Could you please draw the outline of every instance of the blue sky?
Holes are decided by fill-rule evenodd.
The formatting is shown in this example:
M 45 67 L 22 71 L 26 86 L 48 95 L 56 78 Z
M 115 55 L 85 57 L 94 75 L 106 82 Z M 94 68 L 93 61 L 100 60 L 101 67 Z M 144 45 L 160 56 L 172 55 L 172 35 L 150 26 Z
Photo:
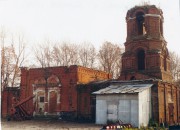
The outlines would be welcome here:
M 28 42 L 29 46 L 33 46 L 44 41 L 44 39 L 49 39 L 53 41 L 69 41 L 73 43 L 83 43 L 84 41 L 89 42 L 93 44 L 98 47 L 105 41 L 110 41 L 114 43 L 123 44 L 126 39 L 126 24 L 125 17 L 128 10 L 136 5 L 140 5 L 143 2 L 149 2 L 150 4 L 154 4 L 162 9 L 164 14 L 164 32 L 165 38 L 168 43 L 168 48 L 172 51 L 174 51 L 180 54 L 179 48 L 180 46 L 179 34 L 180 30 L 179 24 L 180 22 L 180 17 L 179 0 L 173 0 L 173 2 L 169 0 L 0 0 L 0 26 L 3 26 L 8 32 L 19 33 L 23 33 Z

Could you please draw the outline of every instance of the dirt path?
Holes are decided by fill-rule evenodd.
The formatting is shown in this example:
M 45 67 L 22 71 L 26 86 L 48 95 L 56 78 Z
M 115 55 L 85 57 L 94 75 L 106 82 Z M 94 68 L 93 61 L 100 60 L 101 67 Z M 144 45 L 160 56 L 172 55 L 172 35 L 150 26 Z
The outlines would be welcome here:
M 20 121 L 11 121 L 1 120 L 1 129 L 4 130 L 98 130 L 103 126 L 94 125 L 96 124 L 84 123 L 74 123 L 70 122 L 54 121 L 42 121 L 36 120 Z

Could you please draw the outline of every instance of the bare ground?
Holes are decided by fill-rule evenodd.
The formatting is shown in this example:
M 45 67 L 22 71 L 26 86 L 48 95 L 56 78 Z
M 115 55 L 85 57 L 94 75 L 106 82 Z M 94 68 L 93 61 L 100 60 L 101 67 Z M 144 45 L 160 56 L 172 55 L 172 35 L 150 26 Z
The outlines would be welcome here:
M 83 123 L 69 122 L 61 121 L 57 121 L 37 120 L 18 121 L 7 121 L 2 119 L 1 122 L 1 129 L 4 130 L 98 130 L 103 126 L 92 124 L 94 123 Z

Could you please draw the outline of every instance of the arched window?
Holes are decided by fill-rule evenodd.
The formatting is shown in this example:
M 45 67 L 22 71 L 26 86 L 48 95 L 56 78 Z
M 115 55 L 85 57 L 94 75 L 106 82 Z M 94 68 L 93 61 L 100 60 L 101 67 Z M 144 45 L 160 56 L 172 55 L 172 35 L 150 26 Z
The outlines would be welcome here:
M 144 70 L 145 68 L 145 54 L 144 50 L 139 50 L 137 54 L 138 70 Z
M 144 17 L 144 13 L 142 12 L 138 12 L 136 15 L 137 26 L 138 30 L 138 35 L 142 35 L 146 33 L 145 27 L 145 23 L 144 20 L 145 22 Z

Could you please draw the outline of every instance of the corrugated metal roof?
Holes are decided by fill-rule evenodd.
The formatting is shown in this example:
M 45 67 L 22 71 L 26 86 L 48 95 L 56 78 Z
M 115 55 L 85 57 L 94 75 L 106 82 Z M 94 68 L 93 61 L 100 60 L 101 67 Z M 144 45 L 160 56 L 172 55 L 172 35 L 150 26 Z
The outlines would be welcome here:
M 118 93 L 116 94 L 121 93 L 138 93 L 143 91 L 148 88 L 149 88 L 154 84 L 117 84 L 115 85 L 110 85 L 110 86 L 103 89 L 98 90 L 100 91 L 93 92 L 93 94 L 109 94 Z

